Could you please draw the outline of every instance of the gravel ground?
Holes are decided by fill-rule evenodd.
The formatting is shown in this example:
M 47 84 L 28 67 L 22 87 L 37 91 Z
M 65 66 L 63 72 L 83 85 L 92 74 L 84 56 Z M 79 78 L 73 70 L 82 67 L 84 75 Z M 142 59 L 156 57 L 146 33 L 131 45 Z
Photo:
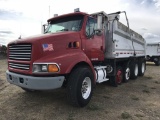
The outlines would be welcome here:
M 159 75 L 160 68 L 151 63 L 148 63 L 146 72 L 144 76 L 140 77 L 136 80 L 131 80 L 127 83 L 124 83 L 116 88 L 108 85 L 107 83 L 99 84 L 96 87 L 92 99 L 89 104 L 89 105 L 83 108 L 76 108 L 69 105 L 66 100 L 66 92 L 64 88 L 51 91 L 35 92 L 31 93 L 27 93 L 20 88 L 16 86 L 10 84 L 6 82 L 5 76 L 5 72 L 7 68 L 7 63 L 5 59 L 1 59 L 0 62 L 0 120 L 86 120 L 90 119 L 93 120 L 101 120 L 105 119 L 110 120 L 121 120 L 125 119 L 132 120 L 160 120 L 160 73 Z

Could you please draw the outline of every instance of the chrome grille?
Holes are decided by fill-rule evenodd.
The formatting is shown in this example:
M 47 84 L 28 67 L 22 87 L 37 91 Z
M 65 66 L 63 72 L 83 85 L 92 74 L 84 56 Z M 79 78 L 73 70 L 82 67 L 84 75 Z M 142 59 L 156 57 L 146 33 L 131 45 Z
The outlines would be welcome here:
M 9 45 L 9 59 L 16 60 L 30 61 L 31 59 L 31 52 L 32 48 L 31 44 L 15 44 L 17 45 L 12 44 L 14 45 Z
M 10 68 L 18 69 L 23 70 L 29 70 L 30 66 L 29 64 L 24 64 L 14 63 L 10 62 L 9 65 Z

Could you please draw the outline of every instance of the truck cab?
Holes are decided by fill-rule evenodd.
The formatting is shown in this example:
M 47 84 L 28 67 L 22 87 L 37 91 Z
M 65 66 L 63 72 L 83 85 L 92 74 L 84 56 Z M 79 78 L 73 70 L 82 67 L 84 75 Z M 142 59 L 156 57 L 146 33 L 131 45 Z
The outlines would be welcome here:
M 18 86 L 19 86 L 25 90 L 46 90 L 55 89 L 61 87 L 68 78 L 73 71 L 79 66 L 86 66 L 83 68 L 88 68 L 92 77 L 92 84 L 95 84 L 95 76 L 94 68 L 91 62 L 96 62 L 103 61 L 104 59 L 103 33 L 97 36 L 95 30 L 97 23 L 96 19 L 92 17 L 85 13 L 79 12 L 75 12 L 73 13 L 55 17 L 48 20 L 48 27 L 45 29 L 44 34 L 32 37 L 25 38 L 23 39 L 17 40 L 8 44 L 8 69 L 6 73 L 7 79 L 9 82 Z
M 100 61 L 104 60 L 104 53 L 103 55 L 104 50 L 103 47 L 104 49 L 103 40 L 103 35 L 97 35 L 96 32 L 97 22 L 96 18 L 90 16 L 84 13 L 76 12 L 77 13 L 70 14 L 63 16 L 53 18 L 48 20 L 48 27 L 45 29 L 44 34 L 51 33 L 58 33 L 63 32 L 67 33 L 70 31 L 74 32 L 79 34 L 79 41 L 76 37 L 76 39 L 72 38 L 72 41 L 74 42 L 69 42 L 68 44 L 68 48 L 79 48 L 76 46 L 78 43 L 80 49 L 85 53 L 90 60 L 96 61 Z

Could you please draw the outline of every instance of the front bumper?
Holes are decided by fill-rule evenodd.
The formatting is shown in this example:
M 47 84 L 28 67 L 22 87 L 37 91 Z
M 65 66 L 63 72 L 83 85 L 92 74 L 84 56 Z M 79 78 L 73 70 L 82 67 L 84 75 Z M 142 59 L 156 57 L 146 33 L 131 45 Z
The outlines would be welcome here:
M 24 75 L 18 74 L 11 72 L 10 73 L 7 69 L 6 73 L 6 77 L 8 82 L 12 84 L 16 85 L 20 87 L 34 90 L 50 90 L 54 89 L 59 88 L 61 87 L 63 83 L 65 78 L 63 77 L 65 76 L 51 77 L 36 77 Z

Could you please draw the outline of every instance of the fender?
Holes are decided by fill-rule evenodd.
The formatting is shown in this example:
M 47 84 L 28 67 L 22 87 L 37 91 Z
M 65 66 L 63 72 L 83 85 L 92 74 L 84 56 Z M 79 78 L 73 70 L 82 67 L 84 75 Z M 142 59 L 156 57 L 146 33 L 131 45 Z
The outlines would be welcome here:
M 56 63 L 58 64 L 60 68 L 60 72 L 55 74 L 67 74 L 71 72 L 71 71 L 75 66 L 76 65 L 81 62 L 83 62 L 87 63 L 90 67 L 94 75 L 94 79 L 95 77 L 95 73 L 94 68 L 91 62 L 88 57 L 87 57 L 85 53 L 78 49 L 76 51 L 74 48 L 74 53 L 71 49 L 71 51 L 67 51 L 67 52 L 65 55 L 62 51 L 62 53 L 60 52 L 57 54 L 52 55 L 54 54 L 52 54 L 45 56 L 45 59 L 44 57 L 40 59 L 35 61 L 37 63 Z
M 73 55 L 72 56 L 72 60 L 73 60 L 70 65 L 69 64 L 67 71 L 66 69 L 66 73 L 70 73 L 73 68 L 79 63 L 84 62 L 88 64 L 92 70 L 93 74 L 94 72 L 93 73 L 94 69 L 94 68 L 91 62 L 87 56 L 82 52 L 81 53 L 77 53 Z

